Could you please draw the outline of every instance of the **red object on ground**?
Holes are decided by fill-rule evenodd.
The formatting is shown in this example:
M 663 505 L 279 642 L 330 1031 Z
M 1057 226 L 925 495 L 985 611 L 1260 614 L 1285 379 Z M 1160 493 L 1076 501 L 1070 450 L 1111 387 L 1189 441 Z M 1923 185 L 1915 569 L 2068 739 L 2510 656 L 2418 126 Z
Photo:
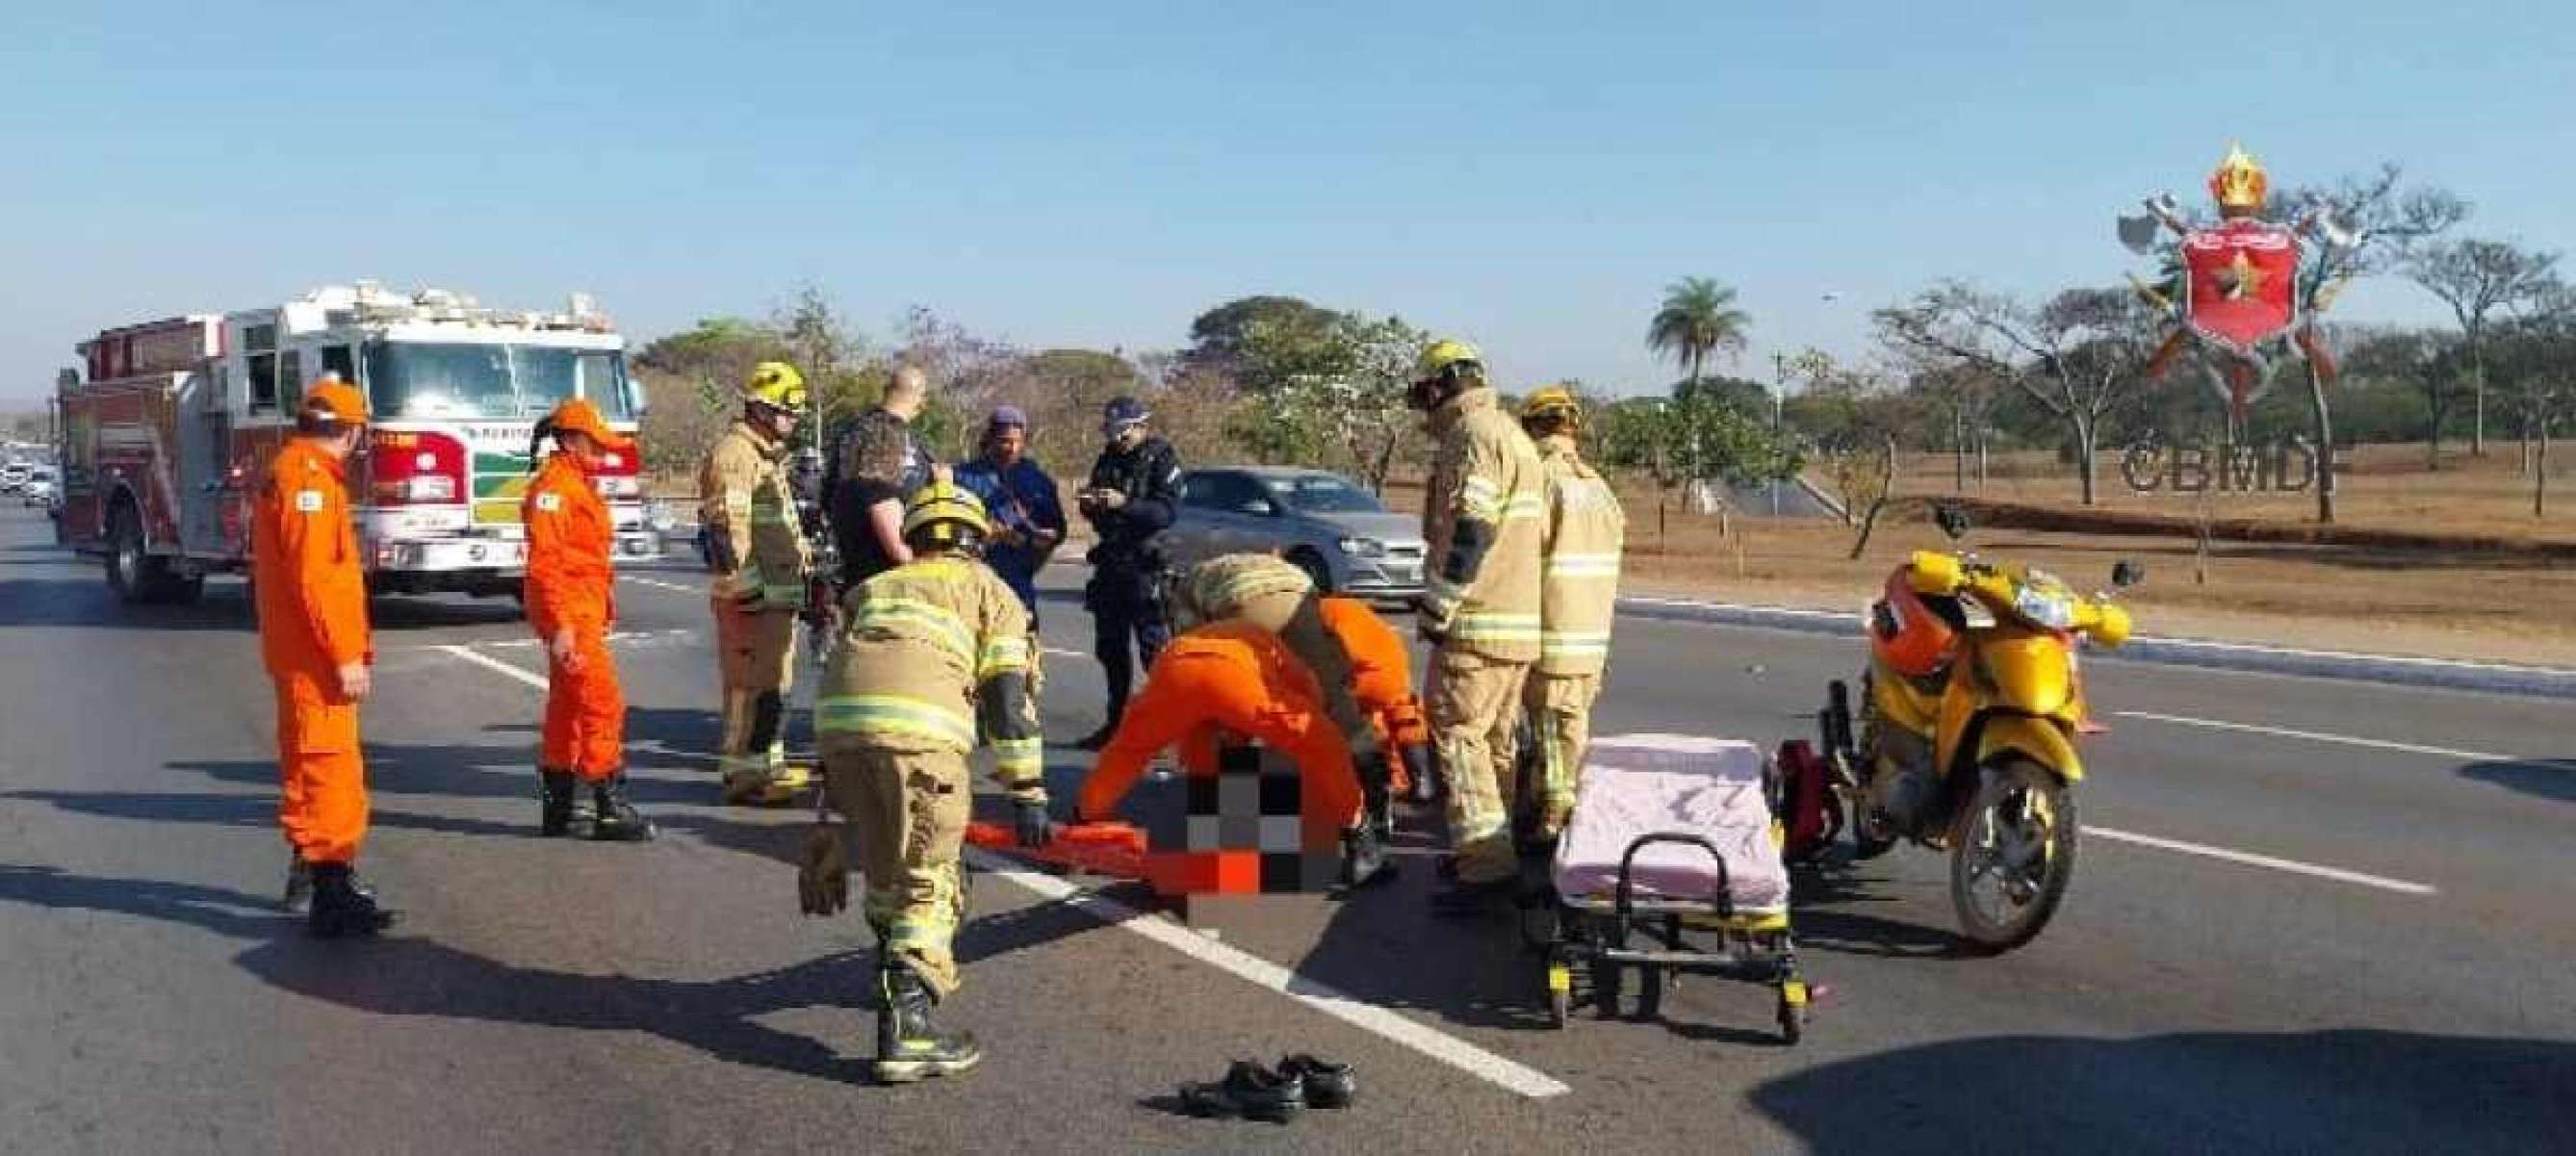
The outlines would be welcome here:
M 1094 873 L 1132 879 L 1148 879 L 1148 853 L 1146 836 L 1140 828 L 1124 822 L 1083 823 L 1058 827 L 1055 839 L 1046 848 L 1021 848 L 1010 825 L 979 821 L 969 823 L 964 841 L 981 848 Z
M 1784 859 L 1793 862 L 1808 860 L 1821 852 L 1841 826 L 1832 812 L 1840 803 L 1827 788 L 1827 767 L 1812 746 L 1803 740 L 1788 740 L 1781 745 L 1776 758 L 1777 771 L 1781 776 L 1784 813 L 1780 815 L 1785 827 L 1782 849 Z

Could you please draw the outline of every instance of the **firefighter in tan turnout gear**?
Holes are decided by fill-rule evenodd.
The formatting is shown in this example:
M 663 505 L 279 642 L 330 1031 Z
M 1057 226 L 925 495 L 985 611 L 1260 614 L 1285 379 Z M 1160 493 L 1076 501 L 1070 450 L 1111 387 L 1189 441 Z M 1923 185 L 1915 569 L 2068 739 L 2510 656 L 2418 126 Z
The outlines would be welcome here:
M 1541 614 L 1540 657 L 1530 676 L 1524 696 L 1541 782 L 1535 785 L 1540 810 L 1532 829 L 1541 842 L 1551 842 L 1562 832 L 1573 808 L 1589 735 L 1589 712 L 1598 695 L 1609 652 L 1624 538 L 1624 513 L 1613 490 L 1599 473 L 1581 459 L 1577 443 L 1583 419 L 1581 405 L 1569 387 L 1555 386 L 1534 392 L 1522 406 L 1521 424 L 1539 450 L 1543 479 Z
M 1443 339 L 1424 350 L 1407 402 L 1428 414 L 1437 449 L 1424 509 L 1424 534 L 1435 566 L 1419 616 L 1420 633 L 1435 647 L 1428 707 L 1444 774 L 1450 786 L 1448 820 L 1455 851 L 1455 881 L 1433 899 L 1439 908 L 1468 909 L 1510 893 L 1517 868 L 1509 808 L 1515 796 L 1516 735 L 1527 678 L 1541 651 L 1542 470 L 1536 450 L 1487 384 L 1480 353 L 1465 342 Z
M 797 622 L 810 594 L 813 561 L 784 466 L 788 440 L 808 397 L 800 372 L 783 362 L 764 362 L 755 367 L 743 392 L 743 413 L 709 453 L 700 474 L 701 519 L 716 576 L 709 595 L 716 624 L 722 695 L 721 770 L 725 802 L 773 805 L 790 802 L 811 780 L 807 770 L 786 763 L 783 740 L 787 693 L 791 688 Z
M 972 1035 L 939 1031 L 930 1010 L 954 994 L 961 981 L 951 944 L 967 908 L 960 851 L 970 812 L 969 756 L 980 743 L 995 751 L 996 774 L 1013 806 L 1018 841 L 1040 847 L 1052 839 L 1035 697 L 1038 674 L 1027 614 L 1015 592 L 978 557 L 988 518 L 973 494 L 943 479 L 922 488 L 908 501 L 901 533 L 915 560 L 868 578 L 845 594 L 841 634 L 827 659 L 815 717 L 829 803 L 855 826 L 866 883 L 863 913 L 880 941 L 876 1076 L 883 1082 L 902 1082 L 966 1072 L 982 1058 Z M 839 841 L 825 833 L 809 849 L 801 896 L 807 914 L 831 914 L 847 902 Z

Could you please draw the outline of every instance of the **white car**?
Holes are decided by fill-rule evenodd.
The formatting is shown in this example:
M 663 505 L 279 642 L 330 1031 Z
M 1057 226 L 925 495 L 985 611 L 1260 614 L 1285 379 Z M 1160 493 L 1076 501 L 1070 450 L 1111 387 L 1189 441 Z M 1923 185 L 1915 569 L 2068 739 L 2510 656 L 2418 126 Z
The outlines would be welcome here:
M 51 508 L 58 497 L 58 487 L 54 475 L 49 471 L 38 470 L 31 473 L 18 489 L 24 505 L 31 507 Z
M 0 493 L 19 493 L 33 472 L 31 468 L 24 464 L 11 464 L 0 467 Z

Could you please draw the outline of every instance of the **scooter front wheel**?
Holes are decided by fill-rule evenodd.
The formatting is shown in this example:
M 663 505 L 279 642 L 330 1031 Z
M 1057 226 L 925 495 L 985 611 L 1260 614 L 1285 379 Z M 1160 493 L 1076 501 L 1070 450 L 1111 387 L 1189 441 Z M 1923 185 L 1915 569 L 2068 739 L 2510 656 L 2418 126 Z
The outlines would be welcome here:
M 2073 793 L 2058 775 L 2029 760 L 2014 757 L 1985 769 L 1972 799 L 1959 816 L 1950 849 L 1952 896 L 1965 937 L 1989 952 L 2009 951 L 2027 943 L 2042 931 L 2062 901 L 2076 865 L 2078 823 Z

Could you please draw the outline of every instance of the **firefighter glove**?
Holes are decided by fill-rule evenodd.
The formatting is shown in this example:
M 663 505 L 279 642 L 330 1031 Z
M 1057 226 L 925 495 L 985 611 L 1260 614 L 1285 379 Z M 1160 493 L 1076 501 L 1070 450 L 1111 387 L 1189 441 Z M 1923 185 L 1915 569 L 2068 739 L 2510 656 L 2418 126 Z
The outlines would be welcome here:
M 1020 798 L 1013 802 L 1016 841 L 1019 847 L 1030 849 L 1043 848 L 1054 840 L 1055 825 L 1048 812 L 1048 805 L 1044 799 Z
M 808 833 L 799 875 L 800 910 L 807 916 L 830 916 L 842 912 L 848 905 L 848 864 L 844 843 L 836 826 L 827 821 L 817 821 Z

